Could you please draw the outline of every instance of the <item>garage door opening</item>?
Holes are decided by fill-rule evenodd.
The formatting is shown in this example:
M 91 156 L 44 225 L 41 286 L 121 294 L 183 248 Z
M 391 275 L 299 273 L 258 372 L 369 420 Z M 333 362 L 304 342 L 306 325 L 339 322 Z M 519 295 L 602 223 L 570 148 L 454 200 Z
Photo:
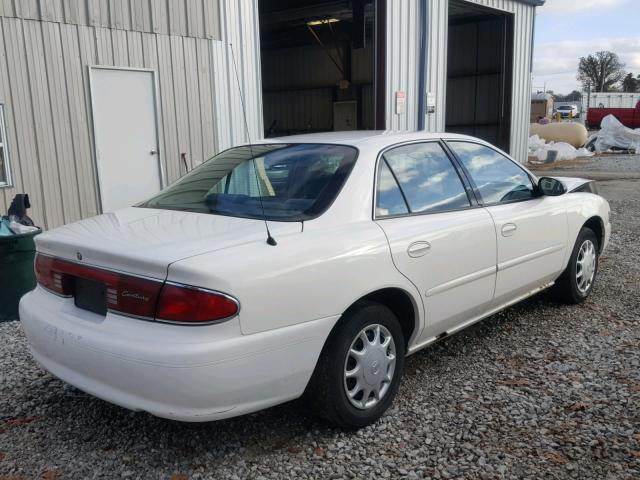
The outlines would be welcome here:
M 447 77 L 446 131 L 476 136 L 492 143 L 508 152 L 510 147 L 513 45 L 513 15 L 479 6 L 460 0 L 450 0 Z
M 377 23 L 384 22 L 385 1 L 379 0 L 324 1 L 319 0 L 259 0 L 263 106 L 265 137 L 329 131 L 384 129 L 384 28 L 378 28 Z

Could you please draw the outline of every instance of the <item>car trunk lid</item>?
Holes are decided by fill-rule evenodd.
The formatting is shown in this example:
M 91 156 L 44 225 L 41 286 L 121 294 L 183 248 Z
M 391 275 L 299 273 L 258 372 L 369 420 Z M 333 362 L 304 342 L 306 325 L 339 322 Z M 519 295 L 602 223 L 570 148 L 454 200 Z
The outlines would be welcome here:
M 155 279 L 165 279 L 168 265 L 182 259 L 246 243 L 266 241 L 267 235 L 263 220 L 240 218 L 189 212 L 131 207 L 117 212 L 105 214 L 70 224 L 42 234 L 35 239 L 38 252 L 51 256 L 102 268 Z M 301 222 L 268 222 L 271 233 L 275 237 L 301 232 Z

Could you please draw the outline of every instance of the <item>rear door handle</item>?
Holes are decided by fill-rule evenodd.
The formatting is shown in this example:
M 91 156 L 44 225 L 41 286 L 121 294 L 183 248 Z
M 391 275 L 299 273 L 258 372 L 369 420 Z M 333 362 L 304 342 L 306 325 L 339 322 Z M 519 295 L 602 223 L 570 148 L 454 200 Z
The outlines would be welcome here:
M 429 252 L 431 248 L 431 243 L 424 241 L 418 241 L 413 243 L 408 247 L 407 252 L 409 256 L 413 258 L 417 258 L 423 256 Z
M 517 229 L 517 225 L 516 225 L 512 223 L 506 223 L 508 224 L 504 224 L 501 230 L 502 234 L 502 236 L 507 237 L 514 235 Z

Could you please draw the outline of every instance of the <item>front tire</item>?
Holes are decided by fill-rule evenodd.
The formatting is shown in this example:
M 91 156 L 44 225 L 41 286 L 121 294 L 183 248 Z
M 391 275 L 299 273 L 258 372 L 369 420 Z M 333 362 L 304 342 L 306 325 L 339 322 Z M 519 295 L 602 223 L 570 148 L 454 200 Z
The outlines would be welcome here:
M 406 350 L 402 329 L 397 318 L 388 307 L 374 302 L 364 301 L 358 303 L 345 313 L 325 344 L 312 379 L 305 395 L 314 405 L 317 412 L 327 420 L 342 428 L 360 428 L 371 424 L 378 420 L 390 406 L 397 391 L 401 378 Z
M 588 297 L 592 290 L 596 279 L 598 268 L 598 261 L 599 243 L 594 231 L 587 227 L 583 227 L 578 236 L 566 269 L 556 282 L 554 289 L 555 296 L 561 301 L 570 304 L 578 304 L 583 302 Z

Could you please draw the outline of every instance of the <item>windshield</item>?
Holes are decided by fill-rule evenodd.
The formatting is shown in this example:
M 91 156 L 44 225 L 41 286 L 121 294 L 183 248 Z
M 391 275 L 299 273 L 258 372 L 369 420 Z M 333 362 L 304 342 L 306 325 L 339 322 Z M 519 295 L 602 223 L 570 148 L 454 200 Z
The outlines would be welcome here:
M 300 221 L 313 218 L 323 213 L 334 200 L 352 169 L 357 155 L 355 147 L 321 144 L 264 144 L 238 147 L 227 150 L 207 161 L 147 201 L 136 206 L 141 207 L 208 213 L 240 217 L 286 221 Z
M 569 106 L 560 106 L 556 109 L 561 110 L 570 110 L 573 108 Z

